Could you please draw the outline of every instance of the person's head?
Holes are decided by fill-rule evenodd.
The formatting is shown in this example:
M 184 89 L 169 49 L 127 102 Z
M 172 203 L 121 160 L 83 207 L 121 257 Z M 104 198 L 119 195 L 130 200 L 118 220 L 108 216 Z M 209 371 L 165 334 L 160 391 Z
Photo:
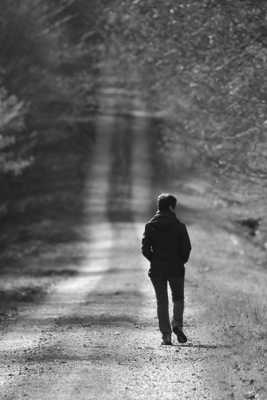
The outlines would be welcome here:
M 170 211 L 174 212 L 174 211 L 176 207 L 177 201 L 176 197 L 168 193 L 163 193 L 159 195 L 157 201 L 158 210 L 161 211 Z

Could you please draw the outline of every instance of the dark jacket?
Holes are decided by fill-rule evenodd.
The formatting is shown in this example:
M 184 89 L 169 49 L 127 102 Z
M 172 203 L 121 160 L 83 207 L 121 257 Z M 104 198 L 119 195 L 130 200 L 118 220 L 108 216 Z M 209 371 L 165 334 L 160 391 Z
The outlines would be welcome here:
M 142 242 L 142 254 L 150 261 L 151 265 L 149 272 L 150 277 L 157 276 L 167 277 L 176 276 L 180 276 L 184 274 L 184 264 L 188 261 L 191 249 L 190 239 L 185 224 L 179 221 L 174 213 L 170 211 L 162 212 L 158 211 L 152 219 L 146 224 Z

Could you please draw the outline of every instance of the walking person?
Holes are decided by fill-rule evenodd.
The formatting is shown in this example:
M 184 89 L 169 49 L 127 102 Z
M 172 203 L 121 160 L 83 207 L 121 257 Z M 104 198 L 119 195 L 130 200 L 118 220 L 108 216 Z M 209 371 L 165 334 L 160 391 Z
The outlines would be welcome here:
M 157 312 L 159 324 L 159 328 L 162 335 L 162 344 L 168 345 L 172 345 L 172 330 L 176 335 L 179 343 L 185 343 L 187 338 L 183 331 L 184 295 L 184 288 L 185 268 L 184 264 L 188 261 L 191 249 L 190 239 L 185 224 L 179 221 L 175 213 L 177 203 L 177 199 L 171 194 L 160 194 L 157 200 L 158 210 L 151 220 L 146 225 L 142 240 L 142 253 L 150 262 L 149 276 L 154 287 L 157 303 Z M 168 285 L 169 284 L 171 291 L 173 306 L 173 315 L 171 323 L 170 321 L 169 314 Z

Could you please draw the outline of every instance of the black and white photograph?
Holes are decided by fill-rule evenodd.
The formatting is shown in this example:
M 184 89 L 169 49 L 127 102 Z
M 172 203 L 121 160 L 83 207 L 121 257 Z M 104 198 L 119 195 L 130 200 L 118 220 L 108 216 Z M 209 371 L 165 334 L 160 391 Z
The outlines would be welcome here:
M 0 0 L 0 400 L 267 400 L 266 362 L 267 358 L 267 0 Z

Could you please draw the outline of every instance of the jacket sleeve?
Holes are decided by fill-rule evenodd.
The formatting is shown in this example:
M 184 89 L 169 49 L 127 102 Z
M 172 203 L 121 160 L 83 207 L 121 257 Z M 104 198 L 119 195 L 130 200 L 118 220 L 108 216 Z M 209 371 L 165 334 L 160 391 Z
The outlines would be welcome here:
M 151 241 L 149 229 L 149 225 L 147 224 L 146 224 L 142 239 L 142 253 L 150 262 L 153 254 Z
M 191 250 L 191 244 L 189 236 L 187 229 L 185 225 L 183 225 L 183 244 L 182 249 L 183 255 L 182 253 L 183 258 L 183 262 L 186 263 L 188 262 Z

